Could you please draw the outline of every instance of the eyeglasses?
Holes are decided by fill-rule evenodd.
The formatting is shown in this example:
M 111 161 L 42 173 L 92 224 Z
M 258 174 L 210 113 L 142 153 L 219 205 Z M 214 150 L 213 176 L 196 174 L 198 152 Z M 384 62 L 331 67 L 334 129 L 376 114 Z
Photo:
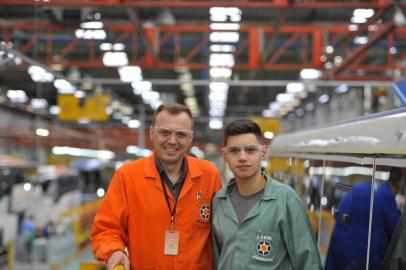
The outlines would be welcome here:
M 228 146 L 223 148 L 224 153 L 232 156 L 236 156 L 239 155 L 242 150 L 242 148 L 244 152 L 249 155 L 253 155 L 257 153 L 263 149 L 264 145 L 256 144 L 251 144 L 253 145 L 235 146 Z
M 164 138 L 168 138 L 172 137 L 173 134 L 175 134 L 175 137 L 180 140 L 188 137 L 194 132 L 190 130 L 174 130 L 167 128 L 155 126 L 150 127 L 153 128 L 154 128 L 160 136 Z

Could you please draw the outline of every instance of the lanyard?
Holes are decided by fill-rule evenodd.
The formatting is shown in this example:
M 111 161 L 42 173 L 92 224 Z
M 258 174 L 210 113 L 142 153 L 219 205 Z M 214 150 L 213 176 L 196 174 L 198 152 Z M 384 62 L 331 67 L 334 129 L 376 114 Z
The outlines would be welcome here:
M 175 202 L 173 210 L 171 208 L 169 201 L 169 197 L 167 193 L 166 186 L 164 183 L 164 181 L 161 176 L 161 182 L 167 205 L 170 213 L 171 217 L 170 231 L 173 232 L 174 228 L 174 224 L 176 212 L 176 208 L 178 200 L 180 196 L 181 191 L 184 183 L 186 179 L 185 179 L 182 181 L 180 189 L 179 194 L 175 200 Z

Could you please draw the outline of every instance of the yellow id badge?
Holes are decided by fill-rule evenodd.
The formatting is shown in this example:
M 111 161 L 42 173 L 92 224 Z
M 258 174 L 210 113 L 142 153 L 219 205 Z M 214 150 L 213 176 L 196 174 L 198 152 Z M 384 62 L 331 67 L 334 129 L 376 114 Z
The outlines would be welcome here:
M 166 231 L 165 238 L 165 244 L 164 255 L 178 255 L 179 237 L 179 232 L 177 231 Z

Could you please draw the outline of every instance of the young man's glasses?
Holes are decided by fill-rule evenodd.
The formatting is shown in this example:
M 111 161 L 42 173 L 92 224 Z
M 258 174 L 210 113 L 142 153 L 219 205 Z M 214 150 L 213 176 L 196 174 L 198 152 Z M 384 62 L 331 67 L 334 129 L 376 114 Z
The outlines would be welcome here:
M 155 130 L 161 137 L 166 138 L 170 138 L 174 134 L 177 139 L 184 139 L 190 136 L 193 132 L 194 131 L 189 130 L 174 130 L 167 128 L 155 126 L 151 128 L 154 128 Z
M 232 156 L 236 156 L 239 155 L 242 150 L 246 153 L 246 154 L 251 155 L 255 154 L 259 152 L 263 149 L 264 145 L 256 144 L 251 144 L 253 145 L 235 146 L 228 146 L 223 148 L 224 153 Z

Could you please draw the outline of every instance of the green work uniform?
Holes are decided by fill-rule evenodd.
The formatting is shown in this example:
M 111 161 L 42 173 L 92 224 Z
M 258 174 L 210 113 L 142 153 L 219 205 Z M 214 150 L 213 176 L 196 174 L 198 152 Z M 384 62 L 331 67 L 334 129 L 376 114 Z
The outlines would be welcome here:
M 239 223 L 235 210 L 230 200 L 229 193 L 235 182 L 231 183 L 216 194 L 213 203 L 213 210 L 212 229 L 214 253 L 214 268 L 222 270 L 231 269 L 235 270 L 260 269 L 284 269 L 311 270 L 322 269 L 320 258 L 312 232 L 310 223 L 304 205 L 294 190 L 288 186 L 268 178 L 264 192 L 261 198 L 252 208 L 241 223 Z

